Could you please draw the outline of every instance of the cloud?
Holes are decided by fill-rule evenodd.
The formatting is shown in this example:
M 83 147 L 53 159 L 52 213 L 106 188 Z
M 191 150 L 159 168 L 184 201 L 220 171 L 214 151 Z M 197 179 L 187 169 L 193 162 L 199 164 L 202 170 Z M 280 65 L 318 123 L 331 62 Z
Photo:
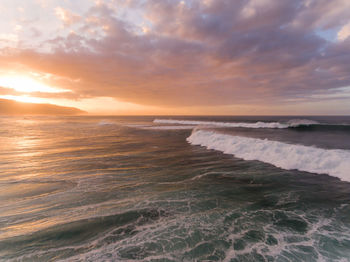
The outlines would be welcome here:
M 58 18 L 63 21 L 63 22 L 65 26 L 69 26 L 74 24 L 80 21 L 81 18 L 82 17 L 72 12 L 61 7 L 56 7 L 55 9 L 55 13 Z
M 54 84 L 83 97 L 113 97 L 123 101 L 147 105 L 180 107 L 181 106 L 204 106 L 250 104 L 282 104 L 324 92 L 350 85 L 350 47 L 348 35 L 348 23 L 350 16 L 348 1 L 335 0 L 336 4 L 323 0 L 315 1 L 311 0 L 285 1 L 276 0 L 190 1 L 159 0 L 138 1 L 134 0 L 126 2 L 119 6 L 118 1 L 105 3 L 100 1 L 85 13 L 77 15 L 70 11 L 60 7 L 55 11 L 66 26 L 75 24 L 76 31 L 46 41 L 45 44 L 50 46 L 50 52 L 40 52 L 34 48 L 8 53 L 3 51 L 0 66 L 19 65 L 25 68 L 58 76 Z M 316 30 L 339 30 L 338 37 L 341 41 L 328 41 L 316 34 Z M 126 9 L 134 20 L 126 19 L 118 12 L 118 7 Z M 141 29 L 146 23 L 147 33 Z
M 339 31 L 337 35 L 338 39 L 339 40 L 343 41 L 349 37 L 350 35 L 350 21 L 349 23 L 345 24 Z
M 16 34 L 11 33 L 7 34 L 2 34 L 4 33 L 0 34 L 0 42 L 18 42 L 18 35 Z

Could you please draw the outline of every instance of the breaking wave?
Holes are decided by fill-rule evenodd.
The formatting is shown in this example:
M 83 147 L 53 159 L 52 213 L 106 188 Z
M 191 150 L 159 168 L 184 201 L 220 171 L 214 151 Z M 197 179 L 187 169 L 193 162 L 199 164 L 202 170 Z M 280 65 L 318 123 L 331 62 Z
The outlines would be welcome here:
M 320 174 L 327 174 L 341 179 L 341 180 L 350 182 L 350 151 L 337 149 L 335 150 L 330 150 L 307 146 L 286 143 L 264 139 L 260 139 L 222 134 L 211 131 L 197 130 L 195 129 L 187 139 L 188 142 L 194 145 L 199 145 L 204 146 L 209 149 L 217 150 L 227 154 L 232 154 L 239 158 L 246 160 L 256 160 L 274 165 L 281 168 L 288 170 L 296 169 L 302 171 Z
M 171 126 L 166 125 L 162 126 L 153 126 L 143 127 L 143 129 L 154 130 L 183 130 L 192 129 L 196 127 L 197 126 L 183 125 L 179 125 Z
M 282 129 L 301 126 L 306 126 L 320 124 L 317 122 L 312 120 L 302 119 L 294 119 L 289 121 L 285 123 L 275 122 L 263 122 L 259 121 L 254 123 L 242 122 L 223 122 L 207 121 L 185 120 L 163 119 L 156 119 L 152 122 L 159 124 L 168 124 L 191 125 L 201 125 L 219 127 L 232 127 L 255 128 L 269 128 Z
M 287 122 L 288 127 L 293 127 L 306 126 L 315 125 L 319 125 L 320 123 L 316 121 L 307 119 L 292 119 Z
M 116 123 L 111 121 L 106 120 L 102 120 L 98 122 L 98 126 L 102 126 L 113 125 Z

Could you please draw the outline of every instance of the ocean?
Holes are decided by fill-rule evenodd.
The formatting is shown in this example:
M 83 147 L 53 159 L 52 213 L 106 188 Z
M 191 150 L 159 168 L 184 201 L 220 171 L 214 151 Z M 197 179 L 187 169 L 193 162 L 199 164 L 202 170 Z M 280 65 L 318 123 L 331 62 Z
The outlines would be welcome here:
M 192 117 L 188 116 L 166 117 L 133 117 L 78 116 L 74 117 L 0 117 L 0 261 L 350 261 L 350 117 L 341 116 L 315 117 L 271 117 Z

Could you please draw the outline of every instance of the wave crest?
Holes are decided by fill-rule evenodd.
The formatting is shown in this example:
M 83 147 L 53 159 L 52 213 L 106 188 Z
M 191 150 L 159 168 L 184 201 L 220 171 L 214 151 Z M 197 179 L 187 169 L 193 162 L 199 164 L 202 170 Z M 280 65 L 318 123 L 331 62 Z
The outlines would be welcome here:
M 99 126 L 114 125 L 115 123 L 111 121 L 107 120 L 102 120 L 98 122 L 98 126 Z
M 252 123 L 246 122 L 224 122 L 208 121 L 186 120 L 163 119 L 156 119 L 152 122 L 159 124 L 168 124 L 191 125 L 200 125 L 218 127 L 232 127 L 255 128 L 264 128 L 283 129 L 293 127 L 313 125 L 320 124 L 317 122 L 312 120 L 302 119 L 295 119 L 291 120 L 286 123 L 274 122 L 264 122 L 260 121 Z
M 311 125 L 317 125 L 321 123 L 318 122 L 313 120 L 305 119 L 291 119 L 293 120 L 289 120 L 287 123 L 289 127 L 308 126 Z
M 239 158 L 246 160 L 256 160 L 270 164 L 288 170 L 296 169 L 302 171 L 320 174 L 327 174 L 341 179 L 341 180 L 350 182 L 350 151 L 344 150 L 330 150 L 307 146 L 290 144 L 264 139 L 260 139 L 222 134 L 211 131 L 195 130 L 187 140 L 190 144 L 204 146 L 209 149 L 217 150 L 227 154 L 232 154 Z
M 156 119 L 152 122 L 159 124 L 171 124 L 192 125 L 202 125 L 206 126 L 225 127 L 235 127 L 256 128 L 286 128 L 290 127 L 286 124 L 284 124 L 277 122 L 261 122 L 261 121 L 253 123 L 241 122 L 222 122 L 208 121 L 186 120 L 161 119 Z

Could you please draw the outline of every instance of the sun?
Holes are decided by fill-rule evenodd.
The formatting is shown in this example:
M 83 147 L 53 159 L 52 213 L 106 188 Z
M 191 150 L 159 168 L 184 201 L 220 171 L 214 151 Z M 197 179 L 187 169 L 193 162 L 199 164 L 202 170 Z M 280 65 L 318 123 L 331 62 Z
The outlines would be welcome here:
M 33 93 L 56 93 L 69 92 L 69 90 L 61 89 L 49 86 L 40 81 L 39 81 L 32 77 L 24 75 L 10 74 L 8 75 L 4 75 L 0 76 L 0 87 L 11 89 L 18 92 L 14 94 L 2 95 L 1 94 L 0 98 L 8 99 L 17 101 L 21 102 L 32 103 L 47 103 L 48 99 L 32 96 L 28 94 Z
M 33 97 L 26 95 L 17 96 L 13 95 L 1 95 L 0 98 L 11 100 L 14 100 L 19 102 L 32 103 L 47 103 L 47 101 L 46 100 L 41 98 Z
M 1 87 L 10 88 L 15 90 L 19 92 L 28 93 L 36 92 L 51 93 L 55 93 L 66 92 L 67 90 L 56 88 L 51 87 L 32 78 L 27 76 L 15 75 L 12 75 L 8 76 L 0 76 L 0 85 Z

